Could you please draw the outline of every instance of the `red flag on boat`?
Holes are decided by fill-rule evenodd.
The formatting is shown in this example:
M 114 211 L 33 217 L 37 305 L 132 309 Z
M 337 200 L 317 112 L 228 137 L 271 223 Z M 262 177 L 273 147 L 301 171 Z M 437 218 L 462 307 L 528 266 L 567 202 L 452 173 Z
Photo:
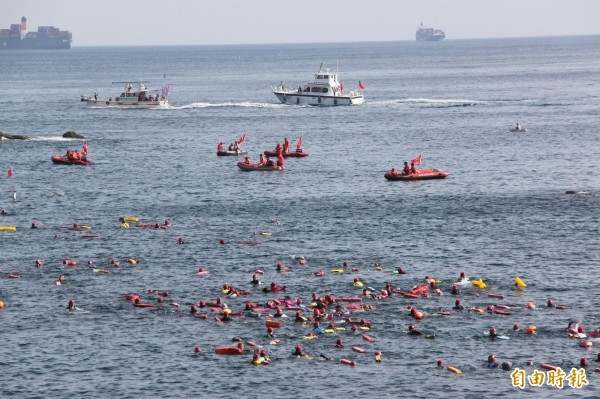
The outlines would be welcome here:
M 12 177 L 13 174 L 12 169 L 13 168 L 9 168 L 8 171 L 8 177 Z
M 81 154 L 82 156 L 86 157 L 88 154 L 88 149 L 87 142 L 88 141 L 84 142 L 83 147 Z
M 244 142 L 246 137 L 246 134 L 248 133 L 244 133 L 238 140 L 238 145 Z
M 340 86 L 340 91 L 344 92 L 342 91 L 344 91 L 344 87 L 342 83 Z
M 365 86 L 361 83 L 363 82 L 359 81 L 359 85 L 358 83 L 360 89 L 365 89 Z
M 421 154 L 416 158 L 411 160 L 411 163 L 416 164 L 420 164 L 422 155 Z
M 297 146 L 296 145 L 297 150 L 300 150 L 302 147 L 302 143 L 303 139 L 302 135 L 301 135 L 298 141 Z

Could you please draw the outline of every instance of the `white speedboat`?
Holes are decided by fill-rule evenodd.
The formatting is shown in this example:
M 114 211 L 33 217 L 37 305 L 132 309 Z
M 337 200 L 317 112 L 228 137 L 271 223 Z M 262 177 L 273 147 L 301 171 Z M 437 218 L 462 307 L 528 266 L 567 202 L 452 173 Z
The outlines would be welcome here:
M 278 86 L 272 87 L 273 94 L 284 104 L 293 105 L 318 105 L 323 106 L 346 105 L 356 105 L 364 103 L 364 98 L 362 92 L 358 90 L 346 91 L 343 85 L 339 83 L 337 73 L 320 67 L 318 71 L 314 76 L 314 81 L 297 87 L 288 87 L 282 81 Z
M 113 84 L 125 84 L 124 90 L 120 95 L 106 99 L 98 98 L 97 93 L 91 96 L 81 95 L 81 101 L 85 102 L 90 105 L 96 107 L 110 107 L 123 108 L 140 109 L 169 108 L 168 96 L 169 86 L 164 86 L 160 89 L 149 89 L 142 82 L 138 83 L 126 82 L 113 82 Z

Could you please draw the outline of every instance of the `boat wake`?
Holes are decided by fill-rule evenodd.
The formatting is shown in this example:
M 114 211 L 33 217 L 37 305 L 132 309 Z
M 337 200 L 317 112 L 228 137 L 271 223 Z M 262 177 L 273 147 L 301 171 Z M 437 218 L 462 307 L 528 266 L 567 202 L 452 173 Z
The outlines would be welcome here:
M 464 99 L 438 99 L 416 98 L 405 98 L 407 99 L 402 99 L 379 101 L 369 101 L 368 104 L 372 106 L 384 106 L 407 105 L 420 105 L 432 107 L 463 107 L 481 105 L 489 104 L 492 102 L 487 101 Z
M 181 106 L 172 106 L 172 109 L 184 109 L 207 108 L 224 108 L 229 107 L 252 108 L 269 108 L 273 109 L 284 108 L 287 106 L 283 104 L 269 103 L 242 102 L 210 103 L 202 102 L 195 102 L 190 104 Z

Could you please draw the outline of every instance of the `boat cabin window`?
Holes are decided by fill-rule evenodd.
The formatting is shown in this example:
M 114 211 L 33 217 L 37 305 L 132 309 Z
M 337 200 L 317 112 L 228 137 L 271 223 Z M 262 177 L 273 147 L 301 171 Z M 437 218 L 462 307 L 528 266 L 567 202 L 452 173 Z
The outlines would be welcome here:
M 317 79 L 323 79 L 323 75 L 317 75 Z
M 329 75 L 324 75 L 324 79 L 329 79 Z

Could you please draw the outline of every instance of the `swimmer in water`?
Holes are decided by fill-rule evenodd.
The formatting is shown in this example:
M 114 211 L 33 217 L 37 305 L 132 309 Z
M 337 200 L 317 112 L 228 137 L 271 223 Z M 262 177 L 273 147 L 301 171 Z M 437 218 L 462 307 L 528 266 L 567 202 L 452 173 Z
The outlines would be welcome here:
M 259 285 L 260 284 L 260 280 L 259 280 L 257 275 L 255 274 L 253 274 L 251 282 L 251 284 L 255 285 Z
M 488 367 L 491 368 L 498 368 L 499 365 L 498 364 L 496 361 L 496 358 L 494 354 L 490 354 L 488 357 L 487 362 L 488 360 Z
M 298 345 L 299 346 L 296 346 L 294 353 L 293 351 L 293 356 L 305 356 L 305 355 L 302 351 L 302 346 Z
M 302 312 L 301 311 L 297 311 L 296 314 L 294 321 L 297 322 L 305 322 L 306 320 L 306 318 L 302 316 Z
M 464 271 L 460 273 L 460 278 L 459 276 L 458 282 L 460 282 L 469 281 L 469 280 Z
M 314 323 L 313 333 L 322 334 L 324 333 L 324 329 L 320 324 L 320 322 L 316 321 Z
M 68 306 L 67 305 L 66 309 L 71 311 L 80 310 L 80 308 L 78 308 L 75 306 L 75 302 L 72 298 L 70 301 L 69 299 Z
M 336 341 L 335 347 L 338 348 L 344 348 L 344 346 L 343 342 L 341 338 L 338 338 Z
M 451 290 L 451 294 L 454 295 L 459 295 L 460 293 L 459 289 L 457 285 L 453 285 Z
M 496 328 L 493 327 L 489 329 L 489 335 L 492 339 L 493 338 L 497 337 L 497 332 Z
M 452 309 L 456 310 L 460 310 L 461 311 L 465 310 L 465 307 L 461 304 L 461 300 L 456 298 L 455 305 Z
M 415 328 L 413 324 L 410 324 L 408 327 L 408 335 L 419 336 L 417 335 L 422 335 L 422 332 L 419 330 Z

